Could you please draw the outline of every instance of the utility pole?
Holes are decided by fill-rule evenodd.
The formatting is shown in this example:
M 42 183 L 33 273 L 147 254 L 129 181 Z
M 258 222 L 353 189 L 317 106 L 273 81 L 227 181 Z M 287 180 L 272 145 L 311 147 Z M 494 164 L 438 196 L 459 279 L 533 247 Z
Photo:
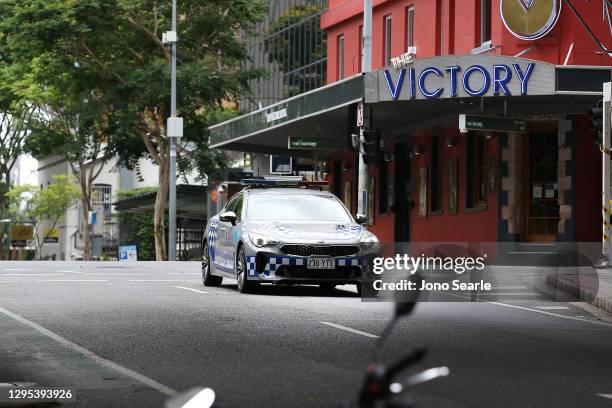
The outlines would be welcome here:
M 364 145 L 364 136 L 363 132 L 365 123 L 360 126 L 360 147 L 358 169 L 358 213 L 367 217 L 368 213 L 368 173 L 364 158 L 363 143 Z M 363 27 L 362 73 L 366 73 L 371 71 L 372 39 L 372 0 L 364 0 Z M 365 106 L 363 110 L 365 117 Z
M 171 109 L 170 116 L 167 121 L 166 133 L 170 144 L 169 188 L 168 208 L 169 212 L 168 253 L 168 260 L 172 261 L 176 261 L 176 157 L 178 140 L 183 134 L 183 119 L 177 117 L 176 98 L 176 68 L 177 46 L 178 39 L 177 32 L 177 0 L 172 0 L 172 31 L 164 33 L 163 42 L 170 45 L 171 51 Z
M 603 261 L 605 265 L 610 265 L 612 260 L 610 241 L 611 228 L 610 221 L 612 203 L 611 202 L 611 157 L 612 121 L 612 82 L 603 83 L 603 98 L 601 132 L 602 130 L 602 206 L 603 218 L 602 245 Z

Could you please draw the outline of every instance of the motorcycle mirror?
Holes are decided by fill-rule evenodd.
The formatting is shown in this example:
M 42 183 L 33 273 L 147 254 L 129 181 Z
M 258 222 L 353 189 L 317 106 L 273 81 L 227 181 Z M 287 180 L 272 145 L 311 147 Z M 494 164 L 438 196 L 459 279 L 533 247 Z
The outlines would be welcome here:
M 212 407 L 215 401 L 215 391 L 209 388 L 195 387 L 177 394 L 165 402 L 164 408 L 208 408 Z
M 415 306 L 420 293 L 420 289 L 423 279 L 419 272 L 415 272 L 411 277 L 410 282 L 415 283 L 412 285 L 415 289 L 411 290 L 397 291 L 395 298 L 395 317 L 398 318 L 402 317 L 411 313 Z

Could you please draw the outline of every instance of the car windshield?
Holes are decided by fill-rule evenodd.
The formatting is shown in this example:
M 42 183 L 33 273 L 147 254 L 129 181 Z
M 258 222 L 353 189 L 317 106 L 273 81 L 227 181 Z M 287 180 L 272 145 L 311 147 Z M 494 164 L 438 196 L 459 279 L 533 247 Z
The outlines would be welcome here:
M 342 223 L 347 223 L 352 221 L 346 210 L 336 198 L 331 196 L 312 194 L 314 195 L 296 194 L 256 194 L 248 198 L 247 219 L 255 221 L 322 221 Z

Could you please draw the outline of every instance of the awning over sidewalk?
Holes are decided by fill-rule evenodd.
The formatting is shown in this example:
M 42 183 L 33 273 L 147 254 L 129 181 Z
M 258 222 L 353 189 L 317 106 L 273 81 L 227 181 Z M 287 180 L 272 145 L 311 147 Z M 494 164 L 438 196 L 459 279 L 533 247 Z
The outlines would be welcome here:
M 210 127 L 210 147 L 230 150 L 271 153 L 287 153 L 288 137 L 346 138 L 348 110 L 348 106 L 363 99 L 364 88 L 362 75 L 357 75 L 346 79 L 285 100 L 270 106 Z
M 460 113 L 498 116 L 583 113 L 601 98 L 603 82 L 612 81 L 612 68 L 595 66 L 557 66 L 540 61 L 501 56 L 466 55 L 462 56 L 446 56 L 417 60 L 405 65 L 384 68 L 364 75 L 358 75 L 285 100 L 270 106 L 211 127 L 211 148 L 241 151 L 311 157 L 316 150 L 308 149 L 288 150 L 289 138 L 303 137 L 328 140 L 321 145 L 336 146 L 336 150 L 348 145 L 348 136 L 357 118 L 348 106 L 361 101 L 372 107 L 372 126 L 381 129 L 388 136 L 401 135 L 416 129 L 433 127 L 457 119 Z M 328 143 L 330 139 L 335 139 L 335 143 Z
M 207 186 L 191 185 L 176 185 L 177 195 L 177 208 L 176 212 L 179 219 L 192 220 L 207 220 L 207 199 L 206 195 L 207 191 Z M 114 203 L 115 207 L 118 211 L 122 211 L 136 213 L 153 214 L 156 196 L 156 192 L 145 193 L 125 198 Z M 166 203 L 166 209 L 168 208 Z

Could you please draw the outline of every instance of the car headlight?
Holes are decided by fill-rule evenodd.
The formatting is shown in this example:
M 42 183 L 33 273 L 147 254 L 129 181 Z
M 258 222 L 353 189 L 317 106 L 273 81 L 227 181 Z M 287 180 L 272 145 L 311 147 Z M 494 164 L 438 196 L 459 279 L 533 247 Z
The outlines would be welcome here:
M 366 232 L 361 239 L 359 243 L 361 249 L 364 250 L 369 250 L 378 249 L 380 246 L 380 242 L 378 238 L 373 234 L 370 232 Z
M 280 242 L 279 241 L 263 235 L 256 233 L 249 233 L 248 235 L 250 240 L 252 244 L 259 248 L 267 246 L 272 246 L 276 245 Z

